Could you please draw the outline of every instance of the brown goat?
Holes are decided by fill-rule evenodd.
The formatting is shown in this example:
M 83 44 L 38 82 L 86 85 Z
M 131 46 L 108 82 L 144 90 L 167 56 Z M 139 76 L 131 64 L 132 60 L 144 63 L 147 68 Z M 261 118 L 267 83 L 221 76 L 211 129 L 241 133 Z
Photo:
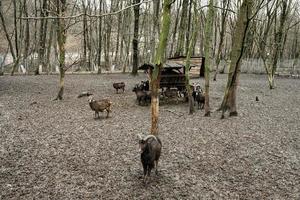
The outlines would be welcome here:
M 118 83 L 113 83 L 113 87 L 116 89 L 116 93 L 118 93 L 118 90 L 121 89 L 122 89 L 124 93 L 125 89 L 125 83 L 124 82 L 120 82 Z
M 98 119 L 99 117 L 100 119 L 99 112 L 103 112 L 105 109 L 107 113 L 107 119 L 109 116 L 110 111 L 111 113 L 111 108 L 112 102 L 109 100 L 108 99 L 94 100 L 92 96 L 89 100 L 89 104 L 91 109 L 94 111 L 95 111 L 95 119 L 98 115 Z

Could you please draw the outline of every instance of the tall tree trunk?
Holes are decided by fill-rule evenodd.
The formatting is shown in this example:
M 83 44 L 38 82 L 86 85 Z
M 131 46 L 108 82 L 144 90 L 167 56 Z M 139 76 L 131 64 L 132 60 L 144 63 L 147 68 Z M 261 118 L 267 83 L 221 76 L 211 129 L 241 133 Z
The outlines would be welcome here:
M 84 69 L 84 70 L 89 71 L 89 67 L 87 61 L 87 53 L 88 37 L 88 31 L 87 14 L 87 5 L 85 5 L 85 0 L 82 0 L 83 14 L 84 14 L 83 17 L 83 55 L 82 62 Z
M 65 52 L 66 35 L 67 37 L 66 32 L 65 19 L 63 18 L 58 18 L 57 21 L 57 41 L 59 49 L 59 68 L 60 76 L 59 87 L 59 91 L 57 96 L 55 100 L 61 100 L 63 99 L 64 87 L 65 67 L 65 56 L 66 50 Z M 66 0 L 56 0 L 57 14 L 60 17 L 64 17 L 65 15 L 67 3 Z
M 106 19 L 106 28 L 105 39 L 104 37 L 105 41 L 105 67 L 108 71 L 109 70 L 111 66 L 110 51 L 110 45 L 111 35 L 112 23 L 111 25 L 112 16 L 107 16 Z
M 225 9 L 221 11 L 221 21 L 220 34 L 220 38 L 218 46 L 218 49 L 216 57 L 216 70 L 214 75 L 213 80 L 216 81 L 217 76 L 220 63 L 222 55 L 222 51 L 224 42 L 225 33 L 226 29 L 226 26 L 227 22 L 226 21 L 228 13 L 228 9 L 230 1 L 228 0 L 223 0 L 222 5 L 222 7 Z
M 210 0 L 209 3 L 209 8 L 206 22 L 205 27 L 205 38 L 204 49 L 206 61 L 205 64 L 205 107 L 204 105 L 205 112 L 205 116 L 210 116 L 209 96 L 209 88 L 210 72 L 210 68 L 213 62 L 212 53 L 212 41 L 213 37 L 212 32 L 213 34 L 214 18 L 214 12 L 215 14 L 214 7 L 214 0 Z
M 186 79 L 185 85 L 187 90 L 189 103 L 189 114 L 193 114 L 194 110 L 194 104 L 192 95 L 192 91 L 190 85 L 190 79 L 189 75 L 190 65 L 190 59 L 192 55 L 193 51 L 193 48 L 195 45 L 198 33 L 199 27 L 199 17 L 197 5 L 197 1 L 194 1 L 194 17 L 193 22 L 195 26 L 193 31 L 191 40 L 189 42 L 189 47 L 187 51 L 186 63 L 185 68 L 185 81 Z M 191 4 L 190 6 L 192 6 Z
M 11 39 L 7 30 L 7 28 L 4 16 L 2 10 L 2 3 L 0 0 L 0 16 L 1 22 L 5 36 L 9 45 L 10 52 L 13 58 L 13 62 L 16 63 L 17 58 L 16 57 L 15 51 L 13 45 L 13 43 Z M 11 74 L 12 76 L 14 73 L 14 69 Z
M 244 0 L 242 4 L 238 13 L 237 19 L 236 26 L 233 36 L 234 40 L 233 41 L 233 45 L 231 55 L 231 62 L 229 71 L 227 84 L 221 107 L 222 113 L 222 119 L 225 113 L 229 108 L 230 116 L 237 116 L 236 99 L 236 92 L 238 84 L 241 62 L 244 51 L 244 44 L 246 39 L 246 35 L 250 22 L 250 18 L 252 14 L 253 4 L 253 0 Z
M 171 44 L 169 57 L 172 57 L 173 55 L 173 49 L 175 44 L 177 32 L 178 23 L 179 19 L 179 12 L 176 12 L 175 22 L 173 23 L 175 23 L 174 28 L 173 34 L 172 36 L 172 40 Z M 181 2 L 183 1 L 180 0 L 178 5 L 177 10 L 179 10 L 181 6 Z
M 132 75 L 137 75 L 138 70 L 139 58 L 139 51 L 138 46 L 139 42 L 139 15 L 140 5 L 136 5 L 135 7 L 134 5 L 134 35 L 132 43 L 133 51 L 133 62 Z M 140 2 L 140 0 L 135 0 L 134 3 L 135 4 L 141 3 Z
M 16 0 L 13 0 L 14 19 L 14 33 L 15 31 L 14 36 L 15 36 L 14 38 L 15 46 L 16 60 L 15 58 L 14 63 L 12 68 L 11 75 L 14 75 L 14 73 L 19 63 L 19 38 L 18 34 L 17 17 L 17 5 Z
M 162 21 L 162 25 L 158 47 L 156 52 L 155 61 L 155 66 L 152 72 L 151 73 L 151 122 L 151 134 L 156 135 L 158 134 L 158 128 L 159 108 L 159 98 L 160 78 L 161 70 L 163 67 L 164 58 L 165 52 L 167 45 L 168 38 L 170 26 L 171 21 L 170 16 L 172 0 L 164 0 L 163 7 Z
M 187 23 L 187 19 L 188 5 L 189 1 L 187 0 L 183 0 L 182 8 L 181 19 L 179 29 L 178 41 L 176 50 L 175 55 L 175 56 L 179 56 L 183 54 L 184 48 L 184 40 L 186 31 Z
M 92 71 L 93 69 L 93 38 L 92 23 L 94 22 L 90 19 L 92 18 L 89 18 L 89 23 L 87 27 L 88 32 L 87 33 L 87 42 L 88 54 L 88 58 L 87 69 L 88 71 Z M 91 1 L 88 1 L 89 15 L 93 15 L 92 10 Z
M 187 21 L 188 23 L 187 24 L 186 39 L 186 43 L 185 48 L 186 46 L 185 53 L 187 54 L 189 50 L 190 37 L 191 25 L 191 18 L 192 14 L 191 10 L 192 8 L 192 4 L 193 0 L 189 0 L 188 14 Z
M 288 5 L 286 0 L 282 0 L 282 9 L 280 17 L 280 22 L 278 30 L 276 33 L 275 38 L 275 48 L 272 63 L 272 67 L 271 74 L 269 74 L 269 83 L 270 89 L 274 89 L 275 88 L 275 84 L 274 79 L 275 73 L 277 69 L 277 65 L 279 57 L 280 52 L 282 48 L 282 41 L 283 37 L 284 25 L 286 21 L 288 13 L 287 5 L 288 7 Z
M 51 21 L 50 30 L 48 41 L 47 49 L 46 58 L 46 62 L 45 62 L 47 66 L 46 71 L 47 69 L 47 73 L 48 75 L 50 71 L 51 73 L 51 64 L 50 59 L 51 51 L 53 36 L 54 29 L 55 25 L 55 21 Z
M 39 2 L 43 5 L 40 6 L 41 11 L 40 16 L 41 17 L 43 18 L 40 20 L 39 40 L 39 44 L 38 57 L 38 64 L 35 69 L 34 73 L 35 75 L 39 75 L 39 70 L 40 66 L 42 68 L 44 67 L 45 57 L 44 59 L 45 53 L 46 35 L 46 29 L 45 31 L 47 24 L 46 26 L 46 21 L 44 18 L 46 16 L 47 4 L 47 0 L 43 0 L 43 3 Z
M 151 59 L 154 63 L 155 54 L 156 40 L 157 36 L 159 33 L 159 20 L 160 0 L 154 0 L 153 3 L 153 24 L 151 38 L 151 49 L 152 59 Z
M 101 17 L 97 20 L 99 20 L 99 24 L 98 29 L 99 27 L 98 34 L 99 34 L 98 37 L 98 49 L 97 56 L 98 56 L 97 58 L 98 72 L 96 73 L 101 74 L 102 70 L 101 69 L 101 64 L 102 48 L 102 17 Z M 99 14 L 103 13 L 102 12 L 103 4 L 102 0 L 100 1 Z
M 27 70 L 29 52 L 30 40 L 30 30 L 29 21 L 27 18 L 25 26 L 25 33 L 24 44 L 23 61 L 25 69 Z M 28 17 L 28 13 L 27 0 L 24 0 L 24 13 L 25 17 Z
M 117 38 L 116 44 L 116 48 L 114 61 L 117 66 L 118 66 L 118 55 L 119 51 L 120 35 L 121 27 L 122 19 L 122 15 L 120 14 L 118 14 L 118 18 L 117 23 L 118 21 L 117 30 L 117 34 L 116 38 L 117 36 L 116 40 Z M 118 2 L 118 6 L 117 9 L 118 9 L 122 8 L 123 2 Z
M 125 48 L 124 57 L 125 55 L 123 66 L 123 73 L 125 73 L 129 64 L 129 60 L 130 46 L 131 42 L 130 29 L 130 23 L 132 20 L 131 12 L 127 11 L 125 11 L 124 22 L 124 30 L 123 39 L 122 39 L 124 43 Z

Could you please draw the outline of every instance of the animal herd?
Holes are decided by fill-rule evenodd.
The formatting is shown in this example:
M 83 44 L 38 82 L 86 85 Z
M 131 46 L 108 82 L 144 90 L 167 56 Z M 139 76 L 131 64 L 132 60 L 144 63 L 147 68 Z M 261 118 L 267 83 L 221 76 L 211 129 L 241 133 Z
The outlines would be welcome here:
M 160 156 L 162 147 L 162 143 L 160 139 L 156 136 L 152 135 L 143 136 L 139 134 L 139 143 L 141 156 L 141 160 L 143 168 L 143 178 L 145 184 L 147 181 L 153 168 L 155 168 L 156 175 L 158 172 L 158 163 Z M 90 96 L 88 100 L 90 108 L 95 112 L 94 114 L 95 118 L 99 118 L 99 112 L 104 112 L 105 110 L 107 114 L 106 117 L 108 118 L 111 111 L 112 102 L 108 99 L 103 99 L 95 100 L 91 93 L 85 92 L 78 96 L 78 98 L 85 96 Z M 151 92 L 149 89 L 149 81 L 141 81 L 141 83 L 135 85 L 132 91 L 136 93 L 136 99 L 139 105 L 148 105 L 151 101 Z M 195 104 L 198 103 L 198 109 L 203 109 L 205 101 L 205 97 L 201 88 L 200 85 L 191 85 L 192 89 L 192 94 Z M 125 90 L 125 82 L 119 82 L 117 83 L 113 83 L 113 87 L 116 91 L 118 94 L 120 89 L 124 94 Z M 164 90 L 162 95 L 173 97 L 176 92 L 174 94 L 174 90 Z

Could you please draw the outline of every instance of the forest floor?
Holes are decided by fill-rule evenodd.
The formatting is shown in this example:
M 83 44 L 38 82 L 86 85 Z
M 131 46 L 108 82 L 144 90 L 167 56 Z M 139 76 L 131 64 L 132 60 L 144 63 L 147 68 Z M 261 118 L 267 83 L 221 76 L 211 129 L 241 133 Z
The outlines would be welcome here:
M 211 107 L 213 111 L 211 117 L 203 117 L 204 111 L 198 110 L 192 115 L 188 115 L 188 103 L 163 104 L 160 108 L 160 136 L 163 146 L 158 175 L 152 174 L 148 184 L 143 184 L 142 173 L 137 134 L 150 132 L 150 106 L 137 106 L 135 95 L 132 91 L 133 85 L 147 78 L 144 74 L 134 78 L 127 74 L 113 74 L 109 75 L 66 75 L 64 101 L 52 101 L 58 92 L 58 76 L 0 76 L 0 199 L 209 199 L 300 199 L 300 80 L 280 78 L 276 80 L 277 86 L 276 90 L 269 90 L 266 77 L 262 75 L 242 74 L 237 96 L 239 117 L 220 119 L 221 113 L 216 111 L 221 102 L 227 75 L 220 75 L 218 82 L 211 82 Z M 94 114 L 89 107 L 87 97 L 77 98 L 77 95 L 84 91 L 91 91 L 96 98 L 109 97 L 113 103 L 111 116 L 107 120 L 103 112 L 100 119 L 94 119 Z M 127 84 L 125 93 L 116 94 L 111 83 L 123 80 Z M 202 78 L 199 83 L 204 84 Z M 260 101 L 255 100 L 256 95 Z

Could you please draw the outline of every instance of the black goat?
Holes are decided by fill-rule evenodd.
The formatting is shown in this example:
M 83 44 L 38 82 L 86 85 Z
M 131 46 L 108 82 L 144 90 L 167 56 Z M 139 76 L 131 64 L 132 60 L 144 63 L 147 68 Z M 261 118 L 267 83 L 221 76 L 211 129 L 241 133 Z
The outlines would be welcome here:
M 157 175 L 158 173 L 158 163 L 161 153 L 162 144 L 160 139 L 157 137 L 153 135 L 149 135 L 143 138 L 140 134 L 139 137 L 139 142 L 141 154 L 141 161 L 143 166 L 144 176 L 144 181 L 146 184 L 147 178 L 148 176 L 149 178 L 152 169 L 155 167 L 155 171 Z
M 199 91 L 197 90 L 193 92 L 193 94 L 195 102 L 197 102 L 198 106 L 198 109 L 203 109 L 205 104 L 205 97 L 203 93 L 201 91 L 203 90 Z
M 142 105 L 142 102 L 145 106 L 146 104 L 147 106 L 148 102 L 151 102 L 151 92 L 149 91 L 143 91 L 139 85 L 136 85 L 133 89 L 132 91 L 136 93 L 137 100 L 139 105 Z
M 141 86 L 140 84 L 141 90 L 145 91 L 149 91 L 150 86 L 149 85 L 149 80 L 145 80 L 147 81 L 141 81 Z

